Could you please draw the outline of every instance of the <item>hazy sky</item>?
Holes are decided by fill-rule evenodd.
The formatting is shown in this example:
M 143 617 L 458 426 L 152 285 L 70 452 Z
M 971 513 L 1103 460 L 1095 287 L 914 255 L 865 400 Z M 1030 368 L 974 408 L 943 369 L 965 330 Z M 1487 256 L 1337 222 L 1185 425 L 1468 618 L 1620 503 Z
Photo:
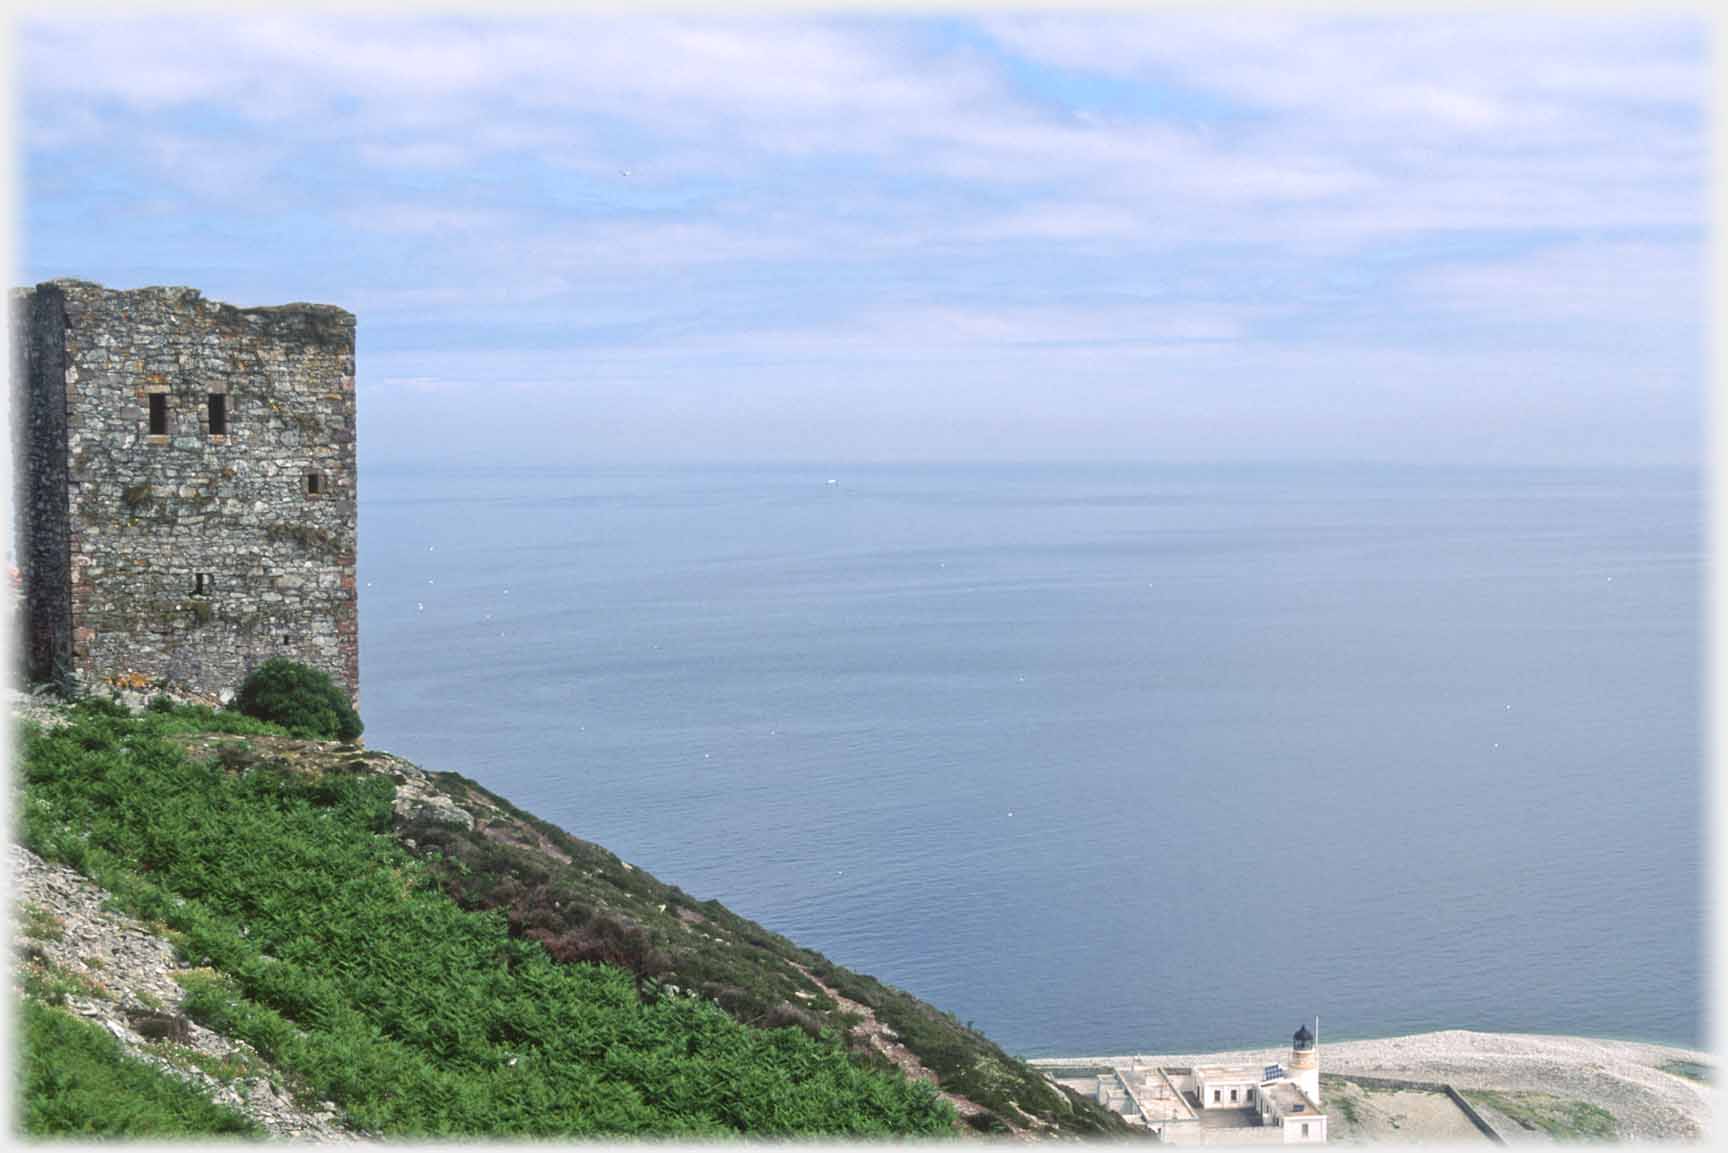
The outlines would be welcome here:
M 240 305 L 314 299 L 358 313 L 362 452 L 369 460 L 449 458 L 504 463 L 649 459 L 1359 459 L 1528 463 L 1692 463 L 1702 455 L 1707 39 L 1701 20 L 1585 17 L 1037 16 L 654 19 L 292 15 L 217 19 L 158 14 L 128 22 L 115 11 L 78 19 L 31 19 L 18 32 L 22 281 L 72 275 L 120 287 L 176 282 Z

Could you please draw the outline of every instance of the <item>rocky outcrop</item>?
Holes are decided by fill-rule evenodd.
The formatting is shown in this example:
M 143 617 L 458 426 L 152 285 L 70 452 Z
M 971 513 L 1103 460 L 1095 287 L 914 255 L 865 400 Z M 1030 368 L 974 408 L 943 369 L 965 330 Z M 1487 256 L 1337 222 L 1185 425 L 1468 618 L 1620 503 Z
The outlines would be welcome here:
M 244 1042 L 227 1038 L 185 1017 L 177 1010 L 184 992 L 175 975 L 188 971 L 171 944 L 139 921 L 107 910 L 108 893 L 67 867 L 46 862 L 26 849 L 12 845 L 11 860 L 16 917 L 14 926 L 15 984 L 32 976 L 53 989 L 65 1010 L 105 1028 L 129 1055 L 200 1088 L 214 1101 L 252 1118 L 272 1136 L 332 1142 L 363 1140 L 363 1136 L 346 1129 L 335 1106 L 328 1102 L 302 1104 L 285 1087 L 287 1081 Z
M 189 754 L 201 759 L 217 758 L 235 768 L 268 764 L 310 774 L 353 772 L 382 774 L 390 778 L 396 788 L 392 811 L 404 823 L 422 820 L 467 830 L 475 828 L 475 815 L 435 787 L 428 773 L 413 763 L 392 754 L 366 749 L 357 743 L 256 736 L 241 738 L 218 733 L 197 733 L 178 738 Z

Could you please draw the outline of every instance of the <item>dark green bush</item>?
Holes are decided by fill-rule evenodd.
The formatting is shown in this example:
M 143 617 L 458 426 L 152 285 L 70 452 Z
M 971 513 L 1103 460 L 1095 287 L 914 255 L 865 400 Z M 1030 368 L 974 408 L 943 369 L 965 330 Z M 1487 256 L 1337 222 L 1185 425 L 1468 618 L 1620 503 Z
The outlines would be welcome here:
M 285 658 L 272 658 L 261 665 L 248 676 L 235 699 L 234 708 L 246 715 L 280 725 L 299 736 L 323 739 L 352 740 L 361 734 L 363 725 L 346 694 L 327 674 Z

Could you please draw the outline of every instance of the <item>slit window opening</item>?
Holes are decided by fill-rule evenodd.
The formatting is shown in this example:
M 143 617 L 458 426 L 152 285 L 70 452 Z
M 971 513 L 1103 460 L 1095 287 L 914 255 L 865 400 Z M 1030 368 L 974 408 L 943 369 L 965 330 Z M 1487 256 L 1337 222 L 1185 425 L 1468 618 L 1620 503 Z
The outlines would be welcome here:
M 227 431 L 226 394 L 220 393 L 209 393 L 208 398 L 209 426 L 210 435 L 226 435 Z
M 167 402 L 168 398 L 166 393 L 153 393 L 148 396 L 149 414 L 149 434 L 154 435 L 167 435 Z
M 306 492 L 310 495 L 316 495 L 321 494 L 323 490 L 322 485 L 323 478 L 321 473 L 315 472 L 306 473 Z
M 194 595 L 208 595 L 213 592 L 214 582 L 212 573 L 195 573 Z

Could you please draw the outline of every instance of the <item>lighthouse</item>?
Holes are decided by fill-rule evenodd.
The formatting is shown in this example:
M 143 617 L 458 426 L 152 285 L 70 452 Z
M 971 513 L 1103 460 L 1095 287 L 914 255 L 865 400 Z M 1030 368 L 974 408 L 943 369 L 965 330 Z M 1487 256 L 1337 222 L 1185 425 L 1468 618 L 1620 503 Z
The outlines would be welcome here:
M 1315 1033 L 1304 1022 L 1294 1034 L 1288 1075 L 1316 1104 L 1320 1104 L 1318 1049 Z

